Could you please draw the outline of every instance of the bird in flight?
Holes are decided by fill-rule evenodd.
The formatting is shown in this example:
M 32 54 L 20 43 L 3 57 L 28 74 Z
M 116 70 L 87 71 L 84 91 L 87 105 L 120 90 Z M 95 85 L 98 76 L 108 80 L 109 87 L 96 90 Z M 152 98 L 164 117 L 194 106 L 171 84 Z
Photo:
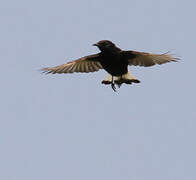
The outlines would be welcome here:
M 76 60 L 71 61 L 67 63 L 53 67 L 48 67 L 41 69 L 45 73 L 50 73 L 54 74 L 59 73 L 59 74 L 64 73 L 70 73 L 79 72 L 83 73 L 94 72 L 103 69 L 108 73 L 102 83 L 106 85 L 111 85 L 112 89 L 116 91 L 116 84 L 119 88 L 123 83 L 128 84 L 137 83 L 141 82 L 133 76 L 128 69 L 128 66 L 142 66 L 146 67 L 151 66 L 158 64 L 160 65 L 169 62 L 173 61 L 177 61 L 179 59 L 172 57 L 169 53 L 159 54 L 154 54 L 142 52 L 133 51 L 129 50 L 129 51 L 122 50 L 118 47 L 112 42 L 108 40 L 102 40 L 97 43 L 93 45 L 98 47 L 101 52 L 96 54 L 91 55 L 82 57 Z

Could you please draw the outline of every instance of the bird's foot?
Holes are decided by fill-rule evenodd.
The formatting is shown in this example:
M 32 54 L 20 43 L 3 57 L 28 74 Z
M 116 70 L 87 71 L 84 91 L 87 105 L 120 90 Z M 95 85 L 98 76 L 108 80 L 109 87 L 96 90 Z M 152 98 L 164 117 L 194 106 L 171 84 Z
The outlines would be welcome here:
M 121 82 L 121 84 L 117 84 L 118 88 L 120 88 L 122 84 Z
M 123 80 L 116 80 L 114 81 L 115 83 L 118 87 L 119 88 L 120 88 L 123 82 L 121 81 Z
M 111 83 L 111 86 L 114 91 L 115 92 L 116 92 L 116 88 L 114 83 Z

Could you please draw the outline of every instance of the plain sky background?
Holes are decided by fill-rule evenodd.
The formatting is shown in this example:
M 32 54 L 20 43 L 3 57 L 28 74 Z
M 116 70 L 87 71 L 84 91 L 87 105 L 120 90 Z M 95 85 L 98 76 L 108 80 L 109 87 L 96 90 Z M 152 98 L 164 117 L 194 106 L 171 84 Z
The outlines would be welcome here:
M 0 0 L 0 57 L 1 61 L 0 122 L 0 180 L 9 180 L 120 180 L 196 180 L 196 79 L 195 72 L 196 60 L 195 56 L 196 48 L 196 26 L 195 22 L 196 14 L 195 8 L 196 4 L 194 0 L 142 0 L 126 0 L 122 1 L 108 0 L 83 0 L 79 1 L 18 0 Z M 111 40 L 123 49 L 157 53 L 163 53 L 169 50 L 181 59 L 180 63 L 170 63 L 160 66 L 146 68 L 138 67 L 132 67 L 132 72 L 142 83 L 128 86 L 124 84 L 116 94 L 109 86 L 100 84 L 106 73 L 102 71 L 86 74 L 44 75 L 39 72 L 40 68 L 47 66 L 55 66 L 80 57 L 98 52 L 97 48 L 91 45 L 102 39 L 107 39 Z

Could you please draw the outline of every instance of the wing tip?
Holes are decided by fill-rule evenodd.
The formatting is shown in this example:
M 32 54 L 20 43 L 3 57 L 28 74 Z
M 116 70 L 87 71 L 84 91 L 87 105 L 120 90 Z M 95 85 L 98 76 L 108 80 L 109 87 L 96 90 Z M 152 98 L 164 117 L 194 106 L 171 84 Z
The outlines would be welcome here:
M 38 71 L 41 71 L 42 74 L 48 74 L 52 73 L 55 74 L 55 72 L 53 72 L 53 70 L 51 68 L 48 67 L 44 68 L 43 68 Z
M 174 62 L 178 62 L 182 59 L 181 58 L 176 56 L 176 54 L 172 54 L 171 51 L 166 51 L 168 52 L 161 54 L 164 55 L 165 55 L 169 57 L 170 61 Z

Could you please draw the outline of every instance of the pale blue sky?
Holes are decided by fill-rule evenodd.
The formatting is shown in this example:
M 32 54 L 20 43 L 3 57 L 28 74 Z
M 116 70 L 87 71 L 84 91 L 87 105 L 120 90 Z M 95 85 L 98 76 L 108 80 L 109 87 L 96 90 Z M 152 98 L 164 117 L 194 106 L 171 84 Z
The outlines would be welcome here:
M 196 13 L 195 9 L 196 5 L 195 1 L 163 0 L 165 1 L 151 0 L 145 1 L 135 0 L 116 1 L 112 0 L 52 1 L 41 0 L 28 1 L 22 0 L 14 1 L 9 0 L 0 2 L 0 20 L 1 24 L 0 33 L 1 84 L 0 105 L 0 179 L 5 180 L 109 180 L 186 180 L 196 180 L 196 144 L 195 140 L 196 132 L 196 94 L 195 71 L 196 61 L 195 56 L 196 28 L 195 21 Z M 103 39 L 111 40 L 123 49 L 160 53 L 171 51 L 183 60 L 178 63 L 173 63 L 147 68 L 133 67 L 132 72 L 142 83 L 123 87 L 115 94 L 110 87 L 100 84 L 106 73 L 102 71 L 87 74 L 53 75 L 42 75 L 38 70 L 43 67 L 57 65 L 79 57 L 99 52 L 92 44 Z

